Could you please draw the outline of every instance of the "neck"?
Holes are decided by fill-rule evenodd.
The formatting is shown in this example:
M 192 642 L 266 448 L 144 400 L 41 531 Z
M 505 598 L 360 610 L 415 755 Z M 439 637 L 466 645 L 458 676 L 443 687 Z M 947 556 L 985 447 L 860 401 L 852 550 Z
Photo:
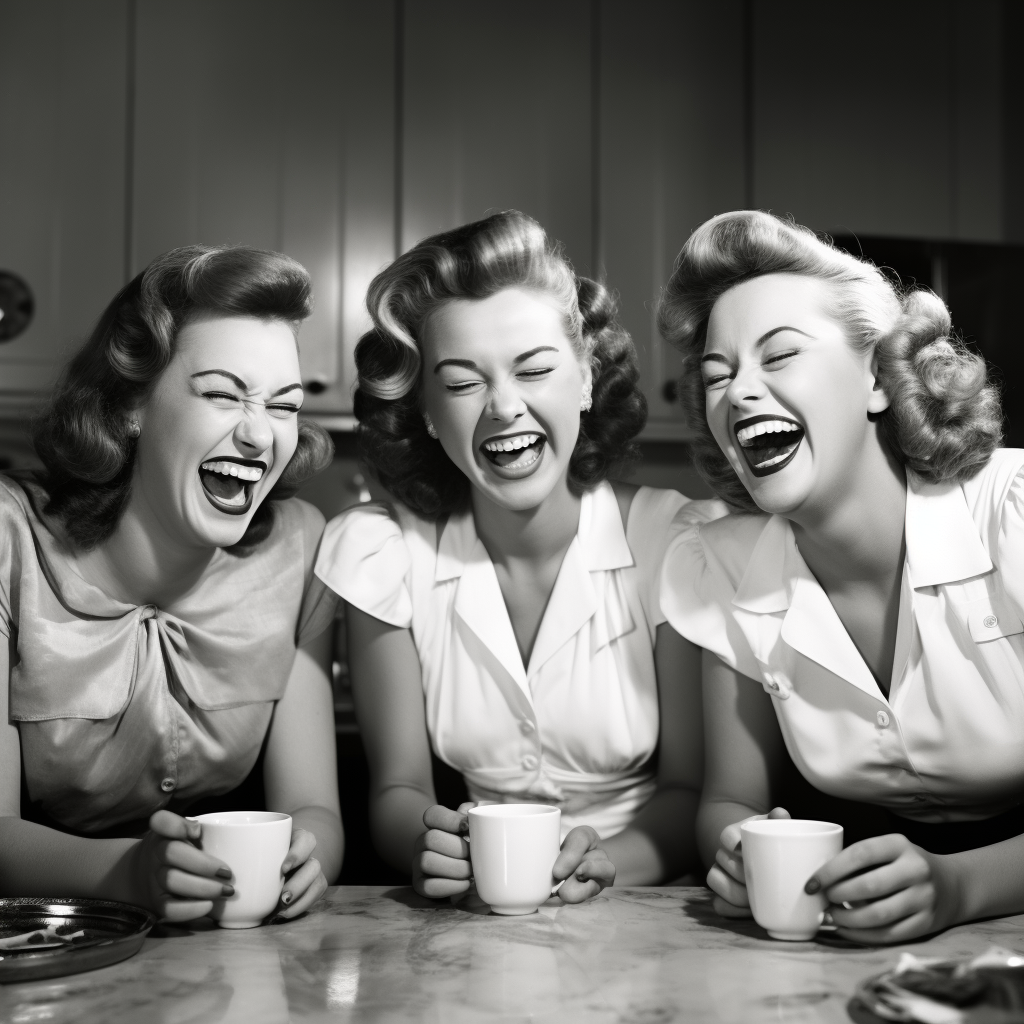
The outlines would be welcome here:
M 217 549 L 206 546 L 188 546 L 169 535 L 151 508 L 139 494 L 139 488 L 134 486 L 128 505 L 112 535 L 98 546 L 78 559 L 80 569 L 86 578 L 112 597 L 130 604 L 151 604 L 164 607 L 193 588 L 201 577 Z
M 581 499 L 570 492 L 564 480 L 540 505 L 524 510 L 510 510 L 494 503 L 474 489 L 472 493 L 472 506 L 476 530 L 492 561 L 497 564 L 506 564 L 511 561 L 530 561 L 541 562 L 562 557 L 578 531 Z
M 902 569 L 906 497 L 906 476 L 904 470 L 875 436 L 875 444 L 868 444 L 860 464 L 846 476 L 843 489 L 819 507 L 802 510 L 790 516 L 798 548 L 814 574 L 827 590 L 829 582 L 839 584 L 856 580 L 886 584 Z

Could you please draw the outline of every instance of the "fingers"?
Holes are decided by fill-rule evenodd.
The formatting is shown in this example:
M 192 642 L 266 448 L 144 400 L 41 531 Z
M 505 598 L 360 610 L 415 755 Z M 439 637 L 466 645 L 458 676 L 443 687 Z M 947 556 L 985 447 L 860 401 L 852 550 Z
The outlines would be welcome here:
M 231 884 L 217 879 L 206 878 L 174 868 L 161 867 L 156 870 L 156 880 L 161 891 L 169 895 L 204 900 L 210 900 L 233 895 L 234 889 Z
M 589 852 L 599 846 L 600 840 L 596 830 L 589 826 L 577 826 L 568 833 L 562 844 L 561 850 L 553 865 L 552 874 L 556 881 L 566 879 L 578 869 Z
M 745 878 L 743 858 L 741 853 L 731 853 L 720 847 L 716 853 L 716 864 L 730 877 L 741 884 L 745 885 Z
M 307 863 L 316 846 L 316 838 L 312 833 L 304 829 L 298 828 L 293 830 L 289 851 L 282 865 L 282 873 L 287 875 L 294 867 Z
M 156 855 L 159 862 L 169 868 L 208 878 L 216 878 L 226 881 L 231 879 L 231 870 L 224 862 L 185 842 L 178 841 L 158 842 L 156 849 Z
M 825 890 L 825 894 L 831 903 L 839 905 L 846 903 L 852 904 L 877 900 L 913 886 L 925 883 L 930 879 L 930 870 L 927 862 L 912 851 L 907 851 L 894 860 L 876 868 L 843 880 Z
M 424 812 L 423 822 L 428 830 L 435 829 L 454 834 L 465 834 L 468 830 L 468 818 L 466 814 L 438 805 L 433 805 Z
M 752 815 L 726 826 L 721 833 L 720 845 L 727 850 L 734 851 L 739 847 L 742 838 L 741 827 L 745 822 L 769 819 L 790 819 L 790 813 L 782 807 L 774 807 L 766 814 Z
M 713 901 L 713 906 L 716 913 L 723 917 L 730 918 L 750 918 L 752 915 L 749 907 L 744 907 L 736 906 L 728 902 L 721 897 L 716 895 Z
M 852 909 L 838 906 L 830 907 L 830 913 L 835 924 L 841 928 L 867 930 L 887 928 L 919 913 L 930 913 L 935 903 L 934 887 L 929 881 L 921 884 L 906 887 L 891 895 Z
M 559 898 L 565 903 L 580 903 L 597 895 L 604 887 L 614 884 L 616 868 L 602 848 L 598 847 L 589 851 L 573 873 L 563 882 L 558 891 Z
M 160 919 L 167 922 L 176 923 L 194 920 L 209 915 L 213 908 L 213 903 L 207 900 L 193 901 L 187 901 L 165 900 L 157 908 L 157 914 Z
M 448 857 L 427 849 L 417 856 L 417 865 L 423 875 L 460 880 L 468 880 L 471 875 L 471 866 L 469 860 L 461 860 Z
M 445 898 L 469 891 L 470 884 L 469 880 L 458 880 L 440 877 L 433 877 L 416 873 L 413 885 L 416 892 L 421 895 L 436 899 Z
M 812 894 L 823 889 L 827 890 L 837 883 L 851 875 L 857 874 L 872 866 L 896 860 L 900 855 L 910 847 L 909 841 L 903 836 L 898 834 L 891 834 L 860 841 L 848 847 L 814 873 L 805 886 L 805 891 Z
M 201 826 L 199 822 L 187 819 L 167 810 L 158 810 L 149 819 L 150 830 L 157 835 L 167 839 L 175 839 L 190 842 L 198 841 L 201 835 Z
M 767 818 L 771 820 L 784 819 L 789 819 L 792 817 L 786 809 L 779 807 L 775 807 L 768 813 Z
M 883 928 L 865 929 L 837 928 L 837 934 L 851 941 L 867 945 L 880 945 L 901 943 L 925 936 L 936 930 L 933 914 L 928 911 L 921 911 L 892 925 Z
M 417 851 L 431 851 L 455 859 L 468 860 L 470 856 L 469 845 L 461 836 L 454 835 L 449 832 L 432 829 L 419 836 L 415 847 Z
M 308 910 L 323 894 L 328 887 L 320 865 L 316 858 L 310 856 L 285 882 L 276 916 L 288 919 L 296 917 Z
M 749 900 L 745 885 L 735 879 L 716 864 L 710 870 L 707 877 L 707 883 L 716 895 L 734 908 L 746 910 L 749 914 Z
M 457 810 L 458 814 L 468 814 L 468 811 L 476 807 L 477 803 L 474 801 L 467 801 L 460 804 Z

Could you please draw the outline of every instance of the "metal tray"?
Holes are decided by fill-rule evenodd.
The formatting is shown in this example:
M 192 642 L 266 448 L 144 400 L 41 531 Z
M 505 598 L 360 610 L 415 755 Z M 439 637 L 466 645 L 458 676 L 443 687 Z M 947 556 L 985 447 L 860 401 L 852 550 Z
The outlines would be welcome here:
M 48 925 L 67 925 L 86 933 L 65 946 L 11 951 L 0 949 L 0 982 L 5 984 L 57 977 L 91 970 L 119 962 L 135 954 L 156 922 L 154 915 L 139 907 L 110 901 L 56 898 L 0 899 L 0 938 L 15 935 Z

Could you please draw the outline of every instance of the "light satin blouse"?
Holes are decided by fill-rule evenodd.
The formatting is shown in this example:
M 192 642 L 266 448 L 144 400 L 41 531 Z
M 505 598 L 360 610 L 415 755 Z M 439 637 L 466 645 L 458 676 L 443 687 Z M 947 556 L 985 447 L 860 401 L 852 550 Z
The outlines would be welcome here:
M 665 620 L 658 601 L 662 559 L 672 531 L 686 527 L 693 517 L 724 513 L 719 503 L 690 502 L 676 491 L 642 488 L 634 496 L 625 530 L 612 485 L 605 482 L 583 496 L 578 531 L 563 560 L 527 666 L 523 664 L 493 564 L 475 530 L 472 513 L 453 515 L 441 529 L 404 508 L 361 505 L 328 523 L 314 572 L 337 594 L 372 617 L 411 631 L 420 660 L 428 731 L 435 754 L 464 775 L 472 800 L 553 803 L 561 807 L 563 834 L 576 824 L 589 823 L 605 838 L 624 829 L 656 789 L 652 758 L 659 736 L 659 708 L 653 651 L 656 627 Z
M 297 647 L 316 636 L 332 619 L 336 601 L 311 575 L 324 518 L 316 509 L 296 499 L 276 503 L 272 535 L 245 558 L 218 549 L 197 586 L 166 608 L 130 605 L 112 598 L 74 572 L 69 551 L 37 514 L 46 495 L 0 475 L 0 634 L 11 639 L 9 715 L 19 728 L 24 779 L 30 798 L 63 827 L 89 833 L 145 818 L 159 808 L 182 809 L 199 797 L 227 792 L 244 780 L 256 762 L 276 700 L 283 695 Z
M 967 821 L 991 817 L 1023 802 L 1024 793 L 1024 450 L 1002 449 L 971 481 L 934 485 L 909 472 L 905 522 L 906 557 L 903 571 L 895 656 L 889 696 L 883 694 L 825 594 L 799 553 L 789 522 L 780 516 L 733 515 L 676 538 L 668 554 L 661 602 L 671 625 L 762 685 L 772 700 L 789 753 L 804 776 L 823 793 L 882 806 L 922 822 Z

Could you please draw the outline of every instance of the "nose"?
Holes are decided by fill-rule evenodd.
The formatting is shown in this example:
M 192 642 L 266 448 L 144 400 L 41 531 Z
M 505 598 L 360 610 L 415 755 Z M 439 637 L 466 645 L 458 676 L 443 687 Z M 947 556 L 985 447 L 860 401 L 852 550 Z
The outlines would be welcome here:
M 485 413 L 490 419 L 503 422 L 511 422 L 524 414 L 527 407 L 513 381 L 506 381 L 499 384 L 493 385 L 490 391 Z
M 760 400 L 766 396 L 767 390 L 758 365 L 752 365 L 738 370 L 726 391 L 726 396 L 729 402 L 735 407 L 741 407 L 746 404 Z
M 265 408 L 260 404 L 246 404 L 244 413 L 234 431 L 234 438 L 239 447 L 252 457 L 258 456 L 269 449 L 273 442 L 273 434 Z

